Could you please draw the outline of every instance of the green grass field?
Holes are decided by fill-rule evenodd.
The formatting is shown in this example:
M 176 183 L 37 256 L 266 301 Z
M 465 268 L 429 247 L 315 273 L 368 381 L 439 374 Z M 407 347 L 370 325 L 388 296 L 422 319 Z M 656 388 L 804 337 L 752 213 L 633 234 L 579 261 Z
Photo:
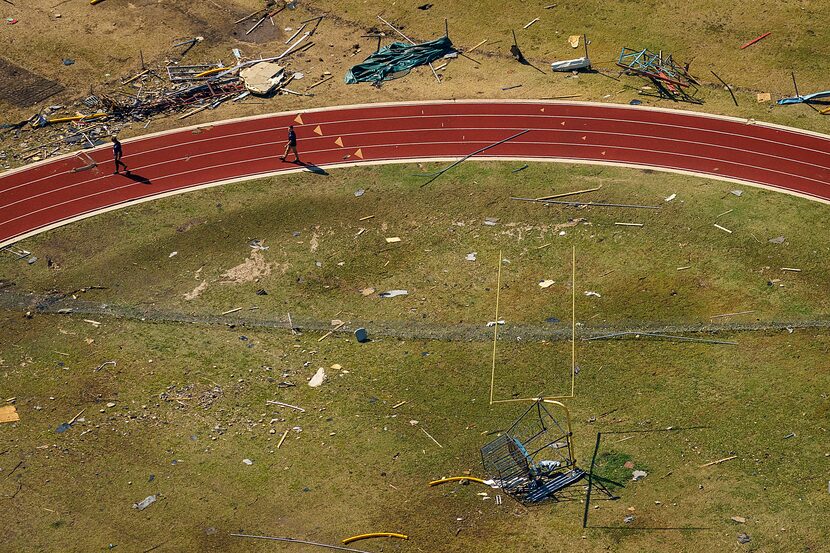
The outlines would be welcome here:
M 492 344 L 485 323 L 493 319 L 499 252 L 503 257 L 499 317 L 506 320 L 497 352 L 495 398 L 504 399 L 570 392 L 570 293 L 576 292 L 577 337 L 612 329 L 680 325 L 827 321 L 827 236 L 819 232 L 828 207 L 785 195 L 692 177 L 622 169 L 540 163 L 514 174 L 517 163 L 465 163 L 424 189 L 419 173 L 434 170 L 430 164 L 334 169 L 329 176 L 301 174 L 211 189 L 129 207 L 48 232 L 21 243 L 41 259 L 32 266 L 7 256 L 0 261 L 0 277 L 10 295 L 66 293 L 60 305 L 106 305 L 136 310 L 133 316 L 35 314 L 30 320 L 9 306 L 0 310 L 0 400 L 13 397 L 21 422 L 0 425 L 0 498 L 7 513 L 0 537 L 10 550 L 149 551 L 268 551 L 290 547 L 229 537 L 235 532 L 299 538 L 328 543 L 362 532 L 401 531 L 411 540 L 355 543 L 367 551 L 668 550 L 820 551 L 827 532 L 829 337 L 819 327 L 741 332 L 721 328 L 716 337 L 737 346 L 640 339 L 576 342 L 575 398 L 565 400 L 572 413 L 577 461 L 588 467 L 598 432 L 603 432 L 597 473 L 621 483 L 618 501 L 594 501 L 584 530 L 581 501 L 525 507 L 476 484 L 426 487 L 434 477 L 482 473 L 479 448 L 521 413 L 525 404 L 488 405 Z M 510 201 L 510 195 L 534 197 L 601 186 L 583 200 L 659 205 L 660 210 L 581 209 Z M 285 321 L 288 313 L 318 329 L 332 328 L 331 319 L 366 326 L 373 341 L 359 345 L 349 333 L 301 332 L 249 327 L 258 321 Z M 215 324 L 170 323 L 171 314 L 205 321 L 237 307 L 244 308 Z M 305 383 L 322 366 L 329 378 L 318 390 Z M 131 506 L 153 493 L 159 500 L 142 512 Z M 266 404 L 270 398 L 303 407 L 305 413 Z M 379 299 L 378 291 L 408 289 L 405 297 Z M 626 460 L 649 475 L 632 483 Z M 64 434 L 54 430 L 84 409 L 78 421 Z M 576 289 L 571 280 L 571 247 L 577 249 Z M 699 465 L 734 455 L 738 458 L 708 468 Z M 421 339 L 431 331 L 444 332 L 444 340 Z M 248 246 L 256 238 L 269 249 L 260 252 Z M 748 545 L 737 544 L 742 531 L 752 538 Z

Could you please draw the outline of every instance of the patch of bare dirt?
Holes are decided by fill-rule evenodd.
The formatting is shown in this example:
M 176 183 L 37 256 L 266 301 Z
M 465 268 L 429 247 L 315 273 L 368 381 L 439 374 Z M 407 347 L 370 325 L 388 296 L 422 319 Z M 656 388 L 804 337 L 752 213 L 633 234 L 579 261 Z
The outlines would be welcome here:
M 198 297 L 207 289 L 208 285 L 208 281 L 203 281 L 195 288 L 190 292 L 184 294 L 184 300 L 190 301 Z
M 266 262 L 262 251 L 258 250 L 253 250 L 249 258 L 242 263 L 228 270 L 221 275 L 222 283 L 237 283 L 252 282 L 260 278 L 266 277 L 271 274 L 275 264 Z

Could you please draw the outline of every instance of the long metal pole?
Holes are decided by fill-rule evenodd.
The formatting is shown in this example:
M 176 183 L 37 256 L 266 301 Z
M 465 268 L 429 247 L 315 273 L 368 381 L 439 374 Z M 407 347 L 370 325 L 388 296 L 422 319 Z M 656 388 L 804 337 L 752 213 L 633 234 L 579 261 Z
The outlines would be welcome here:
M 575 326 L 576 322 L 575 309 L 576 286 L 575 277 L 575 244 L 572 247 L 572 341 L 572 376 L 571 397 L 573 397 L 575 392 L 575 370 L 576 366 L 575 359 L 575 345 L 576 341 L 575 336 Z
M 275 541 L 279 541 L 312 545 L 326 548 L 357 553 L 369 553 L 369 552 L 352 548 L 339 546 L 335 545 L 318 543 L 314 542 L 291 538 L 241 534 L 231 533 L 230 536 L 237 537 L 268 540 Z
M 496 300 L 495 315 L 494 330 L 493 345 L 491 365 L 490 402 L 489 400 L 491 406 L 494 401 L 494 383 L 496 359 L 496 352 L 498 331 L 500 288 L 500 280 L 502 264 L 502 252 L 500 249 L 497 270 L 497 279 Z
M 479 149 L 469 154 L 433 175 L 433 177 L 420 186 L 423 187 L 440 177 L 444 173 L 475 155 L 518 137 L 531 131 L 529 129 L 520 132 L 514 135 Z

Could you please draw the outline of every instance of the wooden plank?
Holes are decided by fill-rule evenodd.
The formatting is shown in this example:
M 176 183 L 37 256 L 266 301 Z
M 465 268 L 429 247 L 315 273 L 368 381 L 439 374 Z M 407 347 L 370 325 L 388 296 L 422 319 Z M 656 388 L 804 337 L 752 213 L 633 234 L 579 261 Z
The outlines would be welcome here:
M 14 405 L 8 405 L 0 407 L 0 423 L 7 423 L 16 422 L 20 420 L 19 416 Z

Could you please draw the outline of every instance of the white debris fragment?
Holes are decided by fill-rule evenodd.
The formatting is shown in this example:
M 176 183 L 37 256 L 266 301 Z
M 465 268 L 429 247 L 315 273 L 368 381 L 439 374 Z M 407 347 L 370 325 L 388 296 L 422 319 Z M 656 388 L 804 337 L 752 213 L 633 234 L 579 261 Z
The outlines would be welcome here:
M 472 252 L 466 255 L 466 260 L 469 261 L 476 261 L 477 252 Z
M 309 381 L 308 384 L 311 387 L 315 388 L 321 386 L 326 379 L 325 369 L 321 367 Z
M 398 296 L 403 296 L 408 295 L 408 291 L 404 290 L 396 289 L 397 290 L 392 290 L 380 293 L 378 297 L 385 298 L 390 298 Z
M 539 282 L 538 285 L 543 289 L 544 289 L 548 288 L 554 284 L 555 284 L 555 281 L 547 279 Z
M 664 201 L 666 202 L 670 202 L 674 200 L 678 194 L 674 193 L 667 197 L 666 197 Z
M 649 474 L 645 471 L 639 470 L 634 470 L 632 474 L 632 481 L 638 481 L 647 476 Z
M 249 466 L 253 464 L 253 461 L 250 459 L 246 458 L 241 461 L 244 463 L 244 464 Z
M 586 291 L 585 290 L 584 295 L 590 297 L 594 297 L 601 298 L 601 295 L 598 293 L 594 291 Z
M 487 327 L 492 327 L 496 325 L 496 324 L 500 325 L 504 325 L 505 323 L 504 319 L 496 321 L 491 321 L 487 323 L 486 324 Z
M 137 503 L 133 504 L 133 508 L 137 509 L 140 511 L 142 511 L 154 503 L 157 499 L 156 495 L 151 495 L 143 500 Z
M 177 255 L 178 253 L 178 251 L 174 251 L 170 253 L 168 257 L 171 258 Z

